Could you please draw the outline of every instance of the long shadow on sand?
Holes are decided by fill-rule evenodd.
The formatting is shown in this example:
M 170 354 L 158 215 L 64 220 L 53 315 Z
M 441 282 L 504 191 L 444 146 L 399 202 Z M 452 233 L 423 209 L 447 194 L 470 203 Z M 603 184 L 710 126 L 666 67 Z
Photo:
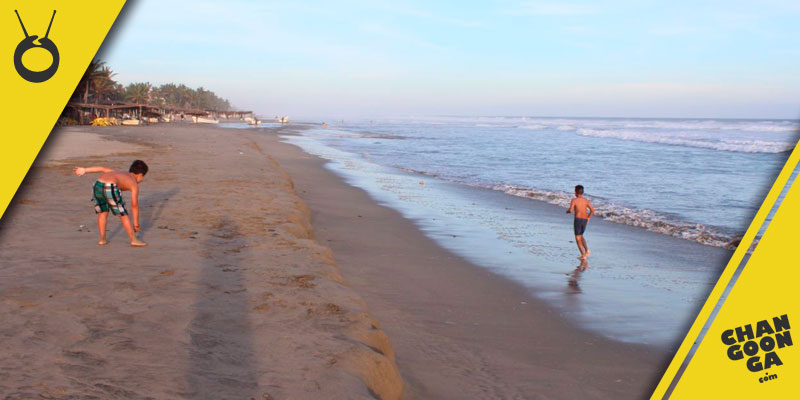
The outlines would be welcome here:
M 165 207 L 170 198 L 181 191 L 177 187 L 167 190 L 151 192 L 140 198 L 140 214 L 141 230 L 138 234 L 139 239 L 144 240 L 147 232 L 154 227 L 162 214 Z M 115 226 L 108 234 L 108 240 L 113 239 L 118 233 L 122 231 L 122 227 L 120 223 L 112 223 L 117 217 L 109 216 L 109 225 Z M 126 208 L 130 209 L 130 203 L 126 203 Z
M 156 223 L 160 218 L 166 205 L 170 198 L 180 192 L 179 188 L 176 187 L 165 191 L 154 192 L 141 200 L 141 204 L 145 206 L 140 210 L 141 230 L 139 233 L 139 238 L 144 240 L 144 235 L 157 224 Z
M 258 382 L 255 372 L 257 368 L 248 318 L 249 306 L 241 262 L 245 258 L 246 240 L 241 237 L 237 224 L 226 217 L 219 217 L 203 246 L 205 261 L 201 266 L 199 288 L 196 300 L 191 309 L 195 316 L 189 328 L 191 341 L 190 358 L 190 368 L 187 372 L 187 379 L 190 389 L 189 397 L 195 399 L 248 399 L 256 397 Z

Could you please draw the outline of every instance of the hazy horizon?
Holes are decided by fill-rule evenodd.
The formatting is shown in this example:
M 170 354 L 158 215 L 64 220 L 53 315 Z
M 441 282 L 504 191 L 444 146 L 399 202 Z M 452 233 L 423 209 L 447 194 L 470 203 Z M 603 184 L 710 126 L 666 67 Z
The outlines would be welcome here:
M 375 118 L 442 115 L 549 116 L 557 117 L 798 119 L 800 115 L 800 47 L 796 43 L 800 6 L 791 2 L 771 1 L 755 4 L 718 1 L 701 5 L 677 1 L 667 6 L 624 1 L 559 3 L 555 2 L 397 2 L 381 4 L 360 1 L 284 3 L 235 0 L 224 3 L 207 1 L 158 3 L 151 0 L 129 1 L 101 55 L 123 84 L 142 81 L 158 84 L 177 82 L 212 90 L 240 109 L 252 110 L 263 116 L 283 115 L 308 119 Z

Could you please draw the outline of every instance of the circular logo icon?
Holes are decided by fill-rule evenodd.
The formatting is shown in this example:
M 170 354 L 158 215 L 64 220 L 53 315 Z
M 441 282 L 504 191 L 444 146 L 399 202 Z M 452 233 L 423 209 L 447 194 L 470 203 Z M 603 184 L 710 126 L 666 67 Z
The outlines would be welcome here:
M 56 11 L 54 10 L 51 20 L 44 38 L 39 39 L 38 45 L 36 42 L 38 35 L 28 35 L 20 16 L 16 9 L 15 10 L 24 34 L 26 37 L 18 44 L 14 53 L 14 65 L 16 70 L 21 77 L 30 82 L 39 83 L 46 81 L 52 77 L 56 72 L 58 68 L 60 59 L 58 49 L 54 42 L 48 38 Z M 22 62 L 22 57 L 25 52 L 36 47 L 41 48 L 49 52 L 52 57 L 52 63 L 48 68 L 42 71 L 34 71 L 27 68 Z

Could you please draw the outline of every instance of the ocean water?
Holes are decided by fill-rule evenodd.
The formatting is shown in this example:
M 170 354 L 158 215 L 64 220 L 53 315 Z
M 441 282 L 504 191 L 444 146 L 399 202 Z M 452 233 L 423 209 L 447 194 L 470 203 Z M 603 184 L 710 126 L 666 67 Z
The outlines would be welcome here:
M 472 186 L 483 187 L 564 206 L 568 205 L 575 185 L 583 183 L 601 218 L 715 246 L 734 248 L 798 139 L 799 121 L 786 120 L 606 119 L 587 119 L 512 117 L 439 117 L 435 118 L 334 123 L 314 136 L 328 145 L 362 156 L 375 163 L 409 170 Z
M 585 328 L 614 339 L 660 346 L 676 346 L 694 317 L 798 139 L 798 121 L 780 120 L 610 119 L 507 117 L 431 117 L 329 122 L 328 129 L 312 128 L 285 140 L 331 162 L 327 166 L 352 185 L 362 188 L 380 203 L 398 210 L 443 246 L 481 266 L 530 288 L 531 294 L 553 305 L 563 316 Z M 570 217 L 564 213 L 575 184 L 583 184 L 598 213 L 586 232 L 592 256 L 586 270 L 578 264 Z

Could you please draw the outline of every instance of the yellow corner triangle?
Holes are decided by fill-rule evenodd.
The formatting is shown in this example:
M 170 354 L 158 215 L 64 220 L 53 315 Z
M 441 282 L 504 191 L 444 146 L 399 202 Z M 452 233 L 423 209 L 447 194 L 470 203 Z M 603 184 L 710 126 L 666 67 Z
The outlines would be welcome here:
M 800 277 L 796 255 L 797 245 L 795 241 L 797 227 L 800 222 L 800 183 L 793 182 L 772 220 L 727 297 L 714 318 L 683 373 L 675 385 L 669 399 L 746 398 L 790 398 L 800 392 L 800 345 L 765 351 L 759 347 L 753 357 L 744 354 L 742 359 L 730 360 L 728 350 L 736 354 L 750 339 L 735 343 L 733 348 L 722 340 L 723 333 L 738 327 L 746 331 L 749 324 L 756 336 L 759 321 L 768 321 L 774 328 L 773 318 L 786 316 L 790 324 L 800 325 L 800 301 L 796 287 Z M 651 398 L 663 399 L 701 331 L 706 324 L 714 308 L 743 258 L 798 163 L 800 152 L 800 143 L 792 153 L 765 200 L 736 252 L 727 266 Z M 782 365 L 774 365 L 759 371 L 750 371 L 748 361 L 755 370 L 759 364 L 764 367 L 768 353 L 773 353 L 769 358 L 777 357 Z M 766 333 L 755 338 L 756 345 L 767 336 L 776 337 Z
M 787 398 L 800 395 L 800 343 L 780 347 L 771 341 L 780 341 L 778 336 L 786 340 L 793 333 L 800 340 L 800 329 L 794 332 L 790 329 L 779 332 L 772 319 L 785 315 L 790 325 L 800 327 L 800 299 L 797 294 L 800 275 L 797 259 L 797 225 L 800 221 L 797 210 L 800 210 L 800 185 L 795 184 L 791 187 L 772 221 L 713 322 L 710 328 L 672 394 L 672 399 L 703 398 Z M 747 324 L 753 330 L 753 342 L 758 346 L 749 354 L 743 354 L 740 360 L 731 360 L 728 356 L 728 349 L 738 358 L 738 353 L 751 338 L 742 334 L 743 342 L 737 342 L 732 349 L 721 340 L 725 330 L 735 330 L 738 326 L 743 332 L 747 332 Z M 758 323 L 763 320 L 767 321 L 762 332 L 758 331 Z M 751 372 L 747 363 L 759 370 Z M 775 363 L 769 368 L 763 368 L 769 365 L 770 359 Z M 775 334 L 764 333 L 774 329 Z M 765 341 L 765 348 L 758 344 Z
M 125 2 L 124 0 L 81 2 L 46 1 L 6 3 L 0 10 L 0 61 L 0 78 L 4 95 L 0 97 L 0 108 L 3 113 L 3 128 L 0 134 L 0 168 L 3 172 L 0 184 L 0 218 L 2 216 L 89 64 L 105 38 Z M 15 11 L 19 13 L 28 36 L 38 35 L 37 44 L 44 37 L 52 19 L 48 37 L 57 48 L 59 59 L 58 67 L 53 76 L 41 83 L 29 82 L 18 73 L 13 60 L 18 45 L 26 38 Z M 22 63 L 32 70 L 39 70 L 50 65 L 53 57 L 40 49 L 25 51 Z M 37 66 L 28 66 L 32 59 Z

